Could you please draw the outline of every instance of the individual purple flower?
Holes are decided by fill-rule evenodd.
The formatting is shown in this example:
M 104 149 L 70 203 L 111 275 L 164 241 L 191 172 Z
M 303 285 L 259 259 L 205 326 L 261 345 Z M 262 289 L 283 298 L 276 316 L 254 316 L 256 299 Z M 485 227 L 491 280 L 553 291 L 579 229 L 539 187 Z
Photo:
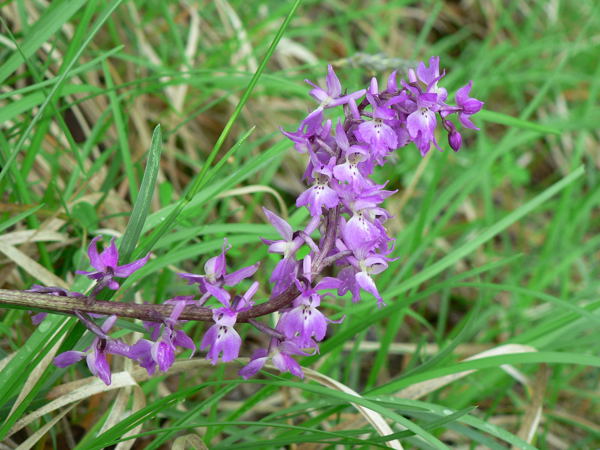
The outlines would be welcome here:
M 201 343 L 200 349 L 203 350 L 210 347 L 207 357 L 213 365 L 216 364 L 220 356 L 223 362 L 228 362 L 238 357 L 241 344 L 241 339 L 234 327 L 237 316 L 237 311 L 233 311 L 229 308 L 223 307 L 215 310 L 213 314 L 214 325 L 209 328 L 205 334 Z
M 119 283 L 113 279 L 115 277 L 124 278 L 129 276 L 146 264 L 149 258 L 149 254 L 142 258 L 131 263 L 119 266 L 118 263 L 119 256 L 117 248 L 115 244 L 115 238 L 111 239 L 110 245 L 99 254 L 97 248 L 97 243 L 101 236 L 97 236 L 91 242 L 88 248 L 88 255 L 91 265 L 97 270 L 90 272 L 76 270 L 76 274 L 82 274 L 97 282 L 97 286 L 96 290 L 106 287 L 113 290 L 119 289 Z
M 338 193 L 344 205 L 351 214 L 349 221 L 342 220 L 340 230 L 346 244 L 351 248 L 357 248 L 364 242 L 370 242 L 384 244 L 389 240 L 387 233 L 382 223 L 391 217 L 389 213 L 378 205 L 395 192 L 382 189 L 384 185 L 366 184 L 360 184 L 349 187 L 345 186 L 338 188 Z
M 378 105 L 373 96 L 367 93 L 367 98 L 373 109 L 372 120 L 368 120 L 361 123 L 355 132 L 357 139 L 371 146 L 375 157 L 379 164 L 383 164 L 383 159 L 390 150 L 396 150 L 398 142 L 397 134 L 388 122 L 394 120 L 396 116 L 394 110 L 385 105 Z
M 104 336 L 96 336 L 90 346 L 84 351 L 69 351 L 59 354 L 54 360 L 54 364 L 59 367 L 63 368 L 73 364 L 85 358 L 88 366 L 93 375 L 98 376 L 106 385 L 110 385 L 111 381 L 111 371 L 106 356 L 108 354 L 117 354 L 129 357 L 130 347 L 118 340 L 110 339 L 106 334 L 116 321 L 117 316 L 111 315 L 100 328 Z
M 394 259 L 372 252 L 375 242 L 363 242 L 356 243 L 357 247 L 349 249 L 354 253 L 348 259 L 352 267 L 343 269 L 338 276 L 342 284 L 338 289 L 338 295 L 344 295 L 348 290 L 352 292 L 353 301 L 357 301 L 361 300 L 360 289 L 370 293 L 377 299 L 379 308 L 385 305 L 385 304 L 371 276 L 383 272 L 388 266 L 387 262 Z M 337 243 L 338 250 L 343 251 L 348 249 L 340 239 Z
M 323 118 L 322 112 L 320 110 L 319 113 L 310 116 L 306 119 L 302 121 L 298 129 L 294 132 L 288 132 L 281 128 L 280 131 L 294 143 L 294 147 L 299 153 L 303 154 L 311 151 L 315 152 L 319 145 L 319 141 L 327 142 L 330 138 L 331 121 L 326 121 L 324 125 L 322 124 Z
M 244 379 L 248 379 L 255 375 L 264 365 L 270 358 L 274 366 L 282 373 L 288 372 L 300 378 L 304 378 L 304 374 L 298 362 L 293 359 L 292 355 L 297 355 L 310 356 L 311 353 L 304 352 L 298 344 L 292 340 L 285 340 L 281 341 L 274 338 L 271 343 L 270 350 L 260 349 L 253 354 L 249 363 L 238 372 Z
M 469 97 L 470 91 L 472 87 L 472 80 L 468 84 L 459 89 L 456 93 L 456 102 L 461 111 L 458 114 L 459 120 L 464 127 L 479 130 L 470 120 L 470 116 L 480 111 L 484 104 L 485 103 L 477 99 Z
M 174 328 L 179 324 L 178 319 L 184 308 L 189 304 L 197 303 L 189 297 L 179 297 L 171 300 L 167 300 L 165 303 L 174 305 L 173 309 L 168 319 L 165 320 L 162 326 L 157 323 L 145 322 L 144 325 L 152 330 L 151 338 L 155 341 L 149 350 L 151 359 L 158 365 L 159 370 L 166 371 L 171 367 L 175 359 L 175 354 L 176 346 L 195 350 L 195 345 L 191 338 L 182 330 Z
M 448 142 L 452 150 L 456 152 L 460 150 L 462 143 L 462 138 L 461 134 L 457 131 L 456 126 L 449 120 L 443 119 L 443 124 L 444 128 L 448 131 Z
M 263 211 L 269 221 L 278 232 L 283 239 L 279 240 L 272 240 L 261 238 L 264 243 L 269 245 L 268 250 L 269 252 L 283 255 L 283 259 L 278 262 L 272 273 L 269 281 L 274 284 L 272 292 L 272 296 L 276 296 L 284 292 L 288 287 L 292 285 L 296 277 L 297 263 L 295 259 L 295 255 L 304 242 L 303 236 L 295 236 L 292 227 L 283 219 L 268 209 L 263 207 Z M 320 217 L 313 217 L 303 231 L 305 236 L 309 236 L 317 227 L 320 221 Z
M 296 207 L 306 206 L 313 217 L 321 214 L 323 205 L 328 209 L 334 208 L 338 205 L 339 201 L 337 193 L 331 188 L 329 184 L 332 177 L 332 171 L 336 158 L 332 157 L 327 165 L 322 165 L 314 169 L 312 175 L 316 183 L 297 197 Z
M 320 304 L 322 295 L 318 294 L 319 290 L 331 288 L 327 280 L 312 287 L 312 281 L 311 270 L 312 260 L 309 254 L 303 259 L 303 269 L 304 273 L 301 281 L 295 280 L 298 289 L 300 293 L 293 303 L 293 308 L 289 311 L 283 313 L 276 328 L 280 331 L 289 339 L 296 338 L 299 345 L 303 348 L 309 348 L 314 346 L 315 341 L 319 342 L 324 339 L 327 329 L 327 318 L 317 308 Z
M 427 154 L 430 148 L 432 142 L 439 149 L 435 136 L 435 129 L 437 124 L 436 113 L 440 108 L 438 101 L 438 95 L 434 93 L 423 93 L 417 88 L 405 85 L 415 96 L 416 110 L 407 116 L 407 129 L 410 136 L 417 146 L 423 157 Z
M 440 101 L 442 102 L 446 100 L 447 96 L 447 90 L 437 84 L 440 79 L 444 77 L 445 73 L 440 74 L 439 65 L 440 58 L 436 56 L 432 56 L 429 61 L 429 67 L 426 66 L 424 62 L 420 61 L 417 67 L 416 74 L 413 69 L 409 69 L 409 81 L 414 84 L 420 82 L 425 92 L 437 94 Z
M 226 290 L 221 286 L 234 286 L 238 284 L 243 280 L 253 275 L 259 267 L 259 263 L 243 268 L 231 273 L 227 273 L 226 268 L 226 260 L 225 256 L 230 247 L 225 238 L 221 253 L 218 256 L 211 258 L 204 265 L 205 275 L 198 275 L 190 273 L 179 273 L 180 278 L 187 280 L 188 284 L 199 284 L 199 289 L 203 296 L 200 300 L 201 305 L 211 296 L 213 296 L 220 300 L 224 298 L 229 299 L 229 295 Z
M 41 293 L 51 295 L 68 297 L 77 298 L 81 298 L 86 297 L 82 294 L 77 292 L 72 292 L 67 290 L 60 287 L 47 287 L 35 284 L 26 292 Z M 47 316 L 48 313 L 43 312 L 34 314 L 30 311 L 28 311 L 32 314 L 31 319 L 33 324 L 37 325 L 43 321 Z
M 364 164 L 360 164 L 368 159 L 368 149 L 362 145 L 350 145 L 347 135 L 341 122 L 337 123 L 335 141 L 345 157 L 345 162 L 334 166 L 333 171 L 333 175 L 337 180 L 353 184 L 361 182 L 365 183 L 365 178 L 368 174 Z
M 243 296 L 235 299 L 231 307 L 226 307 L 218 308 L 213 311 L 213 319 L 215 324 L 210 327 L 205 334 L 201 343 L 200 349 L 203 350 L 210 347 L 207 357 L 213 365 L 216 364 L 219 358 L 224 362 L 230 361 L 238 357 L 241 344 L 241 339 L 234 327 L 239 312 L 249 309 L 252 305 L 251 299 L 258 289 L 258 282 L 254 282 Z
M 318 108 L 311 113 L 310 113 L 308 117 L 318 114 L 324 109 L 331 108 L 348 103 L 352 99 L 357 99 L 363 96 L 367 92 L 363 89 L 347 95 L 342 96 L 342 87 L 340 82 L 331 65 L 328 65 L 328 73 L 326 79 L 326 89 L 323 89 L 310 81 L 311 80 L 304 80 L 314 88 L 309 93 L 313 98 L 319 102 Z

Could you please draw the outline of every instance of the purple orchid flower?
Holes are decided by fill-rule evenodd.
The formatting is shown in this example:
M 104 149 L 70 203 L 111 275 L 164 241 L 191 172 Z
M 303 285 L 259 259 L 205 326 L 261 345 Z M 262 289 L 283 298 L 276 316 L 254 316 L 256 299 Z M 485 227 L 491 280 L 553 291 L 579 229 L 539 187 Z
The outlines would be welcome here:
M 260 238 L 265 244 L 269 245 L 268 251 L 271 253 L 283 254 L 283 258 L 278 263 L 272 273 L 269 281 L 274 284 L 272 292 L 272 297 L 279 295 L 290 287 L 295 280 L 297 268 L 297 263 L 295 259 L 295 255 L 304 242 L 303 237 L 294 235 L 291 225 L 276 214 L 266 208 L 263 207 L 263 211 L 269 221 L 278 232 L 283 239 L 279 240 L 271 240 Z M 317 227 L 321 219 L 317 216 L 312 218 L 304 230 L 304 235 L 309 236 Z
M 130 352 L 130 347 L 118 340 L 110 339 L 106 334 L 115 323 L 117 316 L 111 315 L 100 328 L 104 336 L 96 336 L 90 346 L 84 351 L 69 351 L 62 353 L 54 358 L 54 364 L 59 367 L 63 368 L 73 364 L 85 358 L 89 369 L 93 375 L 98 376 L 106 385 L 110 385 L 111 381 L 111 371 L 106 356 L 108 354 L 117 354 L 125 356 L 129 356 Z
M 142 258 L 131 263 L 119 266 L 118 263 L 119 256 L 117 248 L 115 244 L 115 238 L 111 239 L 110 245 L 99 254 L 97 250 L 97 243 L 102 237 L 97 235 L 90 243 L 88 250 L 88 255 L 91 265 L 97 270 L 92 272 L 82 271 L 76 271 L 77 274 L 82 274 L 97 282 L 97 286 L 96 290 L 106 287 L 113 290 L 119 289 L 119 283 L 113 279 L 115 277 L 124 278 L 129 276 L 144 266 L 147 262 L 149 258 L 149 254 Z
M 309 118 L 317 114 L 320 114 L 323 109 L 331 108 L 348 103 L 352 99 L 357 99 L 361 97 L 365 94 L 366 90 L 363 89 L 347 95 L 342 96 L 342 89 L 341 84 L 331 65 L 328 65 L 328 73 L 326 79 L 326 84 L 327 88 L 323 89 L 310 81 L 309 79 L 304 81 L 314 88 L 309 93 L 313 98 L 319 102 L 318 108 L 308 115 Z
M 355 132 L 356 137 L 359 141 L 370 145 L 374 155 L 379 164 L 383 164 L 383 160 L 389 151 L 397 148 L 398 141 L 397 134 L 388 122 L 394 120 L 396 115 L 394 110 L 385 105 L 379 105 L 371 94 L 367 94 L 367 98 L 373 109 L 372 118 L 374 119 L 365 121 L 360 124 Z
M 231 307 L 224 307 L 215 309 L 213 313 L 213 319 L 215 324 L 210 327 L 205 334 L 201 343 L 200 349 L 203 350 L 210 347 L 206 358 L 210 360 L 213 365 L 216 364 L 219 358 L 224 362 L 230 361 L 238 357 L 241 344 L 241 338 L 234 327 L 239 312 L 250 309 L 253 304 L 251 300 L 258 288 L 259 282 L 254 282 L 242 297 L 237 298 L 233 303 Z
M 456 102 L 461 111 L 458 114 L 459 120 L 464 127 L 479 130 L 470 120 L 470 116 L 478 112 L 482 109 L 484 102 L 469 96 L 472 85 L 472 80 L 468 84 L 459 89 L 456 93 Z
M 226 259 L 225 254 L 231 248 L 225 238 L 222 251 L 218 256 L 211 258 L 204 265 L 205 275 L 198 275 L 190 273 L 179 273 L 180 278 L 187 280 L 188 284 L 198 284 L 200 291 L 203 295 L 199 303 L 203 304 L 211 295 L 223 302 L 223 299 L 229 300 L 229 294 L 221 286 L 234 286 L 238 284 L 243 280 L 253 275 L 261 264 L 259 263 L 243 268 L 228 274 L 226 271 Z
M 330 281 L 325 279 L 312 288 L 312 260 L 309 254 L 303 259 L 303 278 L 302 282 L 296 279 L 295 282 L 300 294 L 293 302 L 293 308 L 289 311 L 283 313 L 276 328 L 280 331 L 289 339 L 295 338 L 298 344 L 303 348 L 310 348 L 315 346 L 315 341 L 318 342 L 322 341 L 326 335 L 328 319 L 317 309 L 321 302 L 321 295 L 317 293 L 319 290 L 335 288 L 337 284 L 332 285 Z
M 311 354 L 301 350 L 301 346 L 293 340 L 285 340 L 281 341 L 277 339 L 273 339 L 269 350 L 264 349 L 260 349 L 254 352 L 248 364 L 238 372 L 244 379 L 248 379 L 257 374 L 260 369 L 264 366 L 266 362 L 270 359 L 275 367 L 282 373 L 289 372 L 293 375 L 303 379 L 304 374 L 299 364 L 294 359 L 292 355 L 310 356 Z
M 335 208 L 339 202 L 338 194 L 331 188 L 329 184 L 332 178 L 332 171 L 336 159 L 332 157 L 327 165 L 321 165 L 313 170 L 312 176 L 315 180 L 315 184 L 305 191 L 297 198 L 296 207 L 306 206 L 313 217 L 320 216 L 323 206 L 329 209 Z
M 178 318 L 185 307 L 190 304 L 197 304 L 194 300 L 189 297 L 180 297 L 165 301 L 165 303 L 174 305 L 173 309 L 168 319 L 166 319 L 163 327 L 155 323 L 143 323 L 147 328 L 154 327 L 150 338 L 155 341 L 149 349 L 151 358 L 158 366 L 159 370 L 165 372 L 174 364 L 176 346 L 187 348 L 193 350 L 191 358 L 196 347 L 192 339 L 182 330 L 176 330 L 175 328 L 178 324 Z M 162 334 L 160 331 L 162 327 Z
M 369 156 L 367 147 L 363 145 L 350 145 L 342 123 L 338 122 L 336 129 L 336 134 L 335 139 L 338 146 L 345 156 L 345 162 L 337 165 L 333 167 L 333 174 L 336 179 L 353 185 L 357 183 L 366 183 L 365 177 L 370 173 L 366 165 L 361 163 L 365 162 Z

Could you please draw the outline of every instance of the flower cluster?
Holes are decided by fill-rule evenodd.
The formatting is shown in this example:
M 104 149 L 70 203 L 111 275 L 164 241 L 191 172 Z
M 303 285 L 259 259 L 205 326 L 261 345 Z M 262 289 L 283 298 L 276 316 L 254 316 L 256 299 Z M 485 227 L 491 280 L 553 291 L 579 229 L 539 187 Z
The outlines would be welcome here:
M 391 153 L 413 142 L 424 157 L 433 146 L 441 150 L 436 133 L 446 131 L 449 147 L 458 152 L 463 138 L 451 118 L 454 113 L 463 127 L 477 130 L 470 117 L 482 108 L 482 102 L 470 96 L 472 82 L 456 91 L 455 105 L 448 104 L 448 92 L 439 84 L 445 74 L 439 69 L 439 58 L 433 56 L 427 65 L 422 62 L 408 72 L 406 80 L 399 80 L 396 71 L 390 75 L 383 90 L 374 77 L 367 88 L 350 93 L 344 91 L 332 67 L 328 67 L 325 89 L 307 80 L 313 88 L 309 93 L 318 103 L 295 131 L 282 131 L 299 152 L 307 155 L 307 166 L 304 175 L 308 188 L 297 197 L 296 206 L 308 208 L 310 218 L 304 227 L 295 230 L 285 219 L 263 207 L 264 214 L 282 239 L 262 239 L 270 252 L 282 256 L 270 274 L 271 288 L 268 303 L 277 304 L 278 320 L 273 328 L 253 319 L 247 320 L 268 337 L 266 347 L 255 351 L 249 362 L 239 373 L 246 378 L 255 375 L 269 359 L 278 370 L 302 377 L 304 372 L 293 356 L 314 354 L 325 337 L 330 320 L 319 309 L 325 297 L 350 293 L 353 302 L 357 302 L 366 294 L 375 298 L 379 307 L 386 305 L 373 277 L 386 269 L 393 258 L 394 239 L 388 235 L 385 224 L 391 216 L 381 203 L 395 192 L 372 180 L 375 168 L 389 162 Z M 212 364 L 231 361 L 239 356 L 242 340 L 235 327 L 241 313 L 254 318 L 262 314 L 248 315 L 258 307 L 252 300 L 260 287 L 257 281 L 252 282 L 242 295 L 232 295 L 232 288 L 256 274 L 257 264 L 228 273 L 225 256 L 230 247 L 226 240 L 220 254 L 206 261 L 203 274 L 180 273 L 180 277 L 198 288 L 198 296 L 176 297 L 166 301 L 174 306 L 169 317 L 143 322 L 150 335 L 130 346 L 107 335 L 117 316 L 110 316 L 98 327 L 88 314 L 77 313 L 78 318 L 97 336 L 84 352 L 72 351 L 59 355 L 54 362 L 63 367 L 85 358 L 91 371 L 108 384 L 111 378 L 107 354 L 118 354 L 135 360 L 150 373 L 168 370 L 174 362 L 176 346 L 195 351 L 195 345 L 180 327 L 183 322 L 179 318 L 188 305 L 209 309 L 213 323 L 207 330 L 200 344 Z M 91 298 L 104 288 L 119 289 L 116 279 L 128 276 L 146 264 L 148 256 L 132 263 L 118 266 L 118 254 L 114 241 L 100 254 L 97 249 L 98 236 L 90 244 L 88 253 L 94 272 L 80 272 L 96 282 Z M 345 119 L 332 122 L 326 110 L 342 107 Z M 36 292 L 73 296 L 79 294 L 62 291 L 41 291 Z M 321 276 L 325 267 L 333 267 L 334 276 Z

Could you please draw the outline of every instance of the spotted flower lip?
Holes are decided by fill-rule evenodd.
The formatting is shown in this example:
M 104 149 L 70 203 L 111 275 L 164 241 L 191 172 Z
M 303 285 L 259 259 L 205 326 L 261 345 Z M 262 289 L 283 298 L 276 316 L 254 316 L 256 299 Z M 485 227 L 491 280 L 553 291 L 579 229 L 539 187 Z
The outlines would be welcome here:
M 109 246 L 99 254 L 97 248 L 97 243 L 102 237 L 97 235 L 90 243 L 88 250 L 88 255 L 91 266 L 97 270 L 92 272 L 82 271 L 76 271 L 77 274 L 82 274 L 113 290 L 119 289 L 119 284 L 113 277 L 126 278 L 144 266 L 147 262 L 149 258 L 149 254 L 142 258 L 133 262 L 123 265 L 118 265 L 119 254 L 113 237 Z
M 258 282 L 254 282 L 243 296 L 239 297 L 231 306 L 223 307 L 215 309 L 213 313 L 213 319 L 215 323 L 208 329 L 203 338 L 200 347 L 201 350 L 208 349 L 207 357 L 214 366 L 220 358 L 223 362 L 231 361 L 238 357 L 241 344 L 241 338 L 234 327 L 239 312 L 249 309 L 252 305 L 252 298 L 255 294 L 259 286 Z

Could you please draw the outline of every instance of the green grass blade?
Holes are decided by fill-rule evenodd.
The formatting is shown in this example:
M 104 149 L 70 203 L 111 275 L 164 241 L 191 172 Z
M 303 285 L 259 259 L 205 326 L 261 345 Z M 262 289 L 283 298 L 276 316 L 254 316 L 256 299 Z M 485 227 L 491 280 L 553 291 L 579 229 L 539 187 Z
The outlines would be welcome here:
M 121 243 L 119 248 L 122 261 L 129 261 L 141 234 L 149 211 L 151 200 L 153 195 L 161 157 L 162 147 L 162 135 L 160 125 L 157 125 L 153 131 L 152 138 L 147 160 L 146 168 L 143 176 L 139 194 L 135 203 Z
M 21 50 L 28 59 L 31 56 L 79 10 L 86 2 L 83 0 L 65 0 L 51 2 L 49 7 L 42 16 L 29 30 L 24 41 L 21 45 Z M 0 67 L 0 83 L 3 83 L 23 62 L 23 58 L 19 52 L 14 52 Z
M 477 118 L 487 122 L 500 124 L 515 128 L 529 130 L 545 134 L 552 134 L 559 135 L 561 134 L 561 130 L 545 125 L 514 117 L 497 112 L 484 109 L 478 113 Z

